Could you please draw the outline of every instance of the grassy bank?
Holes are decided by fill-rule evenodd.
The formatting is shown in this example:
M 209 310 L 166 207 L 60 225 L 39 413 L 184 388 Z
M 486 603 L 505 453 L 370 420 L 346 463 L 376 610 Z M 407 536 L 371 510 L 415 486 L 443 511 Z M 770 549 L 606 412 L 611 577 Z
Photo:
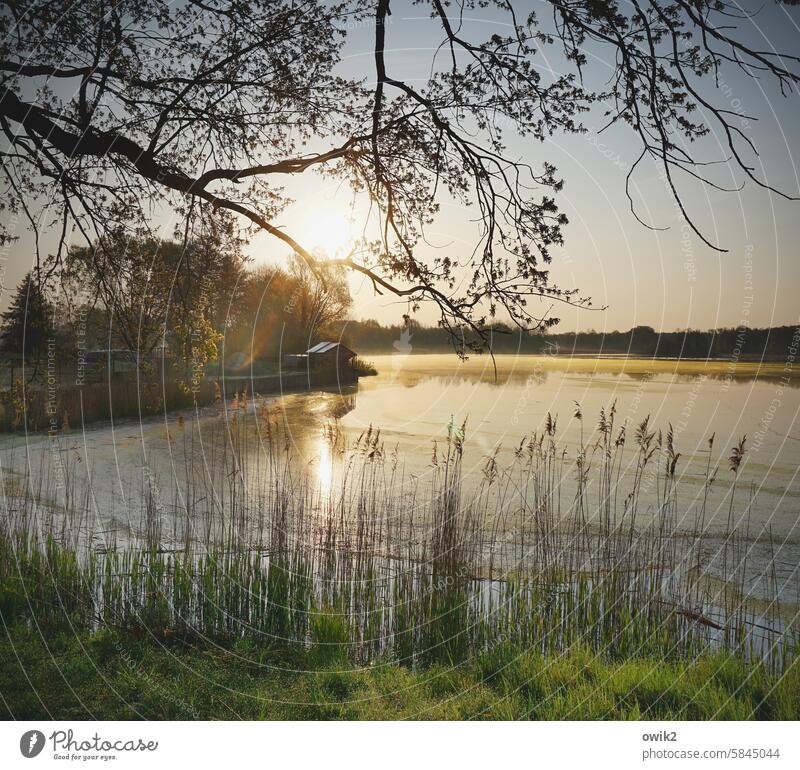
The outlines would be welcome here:
M 388 661 L 361 668 L 328 652 L 324 644 L 311 646 L 305 653 L 292 655 L 243 639 L 226 645 L 106 631 L 94 633 L 65 631 L 46 633 L 46 643 L 38 632 L 18 625 L 5 631 L 0 642 L 0 711 L 6 719 L 369 719 L 798 719 L 800 715 L 800 677 L 796 666 L 777 679 L 760 667 L 748 669 L 733 657 L 722 654 L 704 656 L 694 661 L 670 662 L 647 657 L 618 662 L 605 660 L 580 647 L 550 658 L 510 645 L 498 646 L 456 666 L 437 665 L 415 670 Z

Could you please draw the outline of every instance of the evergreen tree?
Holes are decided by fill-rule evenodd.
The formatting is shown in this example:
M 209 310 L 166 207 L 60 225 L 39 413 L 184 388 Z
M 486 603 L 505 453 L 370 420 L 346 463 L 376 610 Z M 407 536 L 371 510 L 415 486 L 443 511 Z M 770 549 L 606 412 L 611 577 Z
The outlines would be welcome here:
M 0 337 L 0 353 L 5 360 L 15 361 L 23 359 L 27 362 L 38 360 L 46 347 L 51 325 L 51 307 L 38 282 L 29 271 L 19 284 L 7 310 L 0 315 L 2 319 L 2 337 Z

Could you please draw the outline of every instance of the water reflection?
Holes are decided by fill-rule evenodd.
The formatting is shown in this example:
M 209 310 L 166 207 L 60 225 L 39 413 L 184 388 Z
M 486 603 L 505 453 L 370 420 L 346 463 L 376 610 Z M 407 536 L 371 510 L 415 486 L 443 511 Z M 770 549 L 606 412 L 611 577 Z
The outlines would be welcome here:
M 312 481 L 326 497 L 335 494 L 343 447 L 351 447 L 362 432 L 380 429 L 387 455 L 396 455 L 403 478 L 428 483 L 433 441 L 446 441 L 448 425 L 467 419 L 467 440 L 463 463 L 466 489 L 481 482 L 487 457 L 498 449 L 497 464 L 508 467 L 521 440 L 542 429 L 548 413 L 558 416 L 558 439 L 568 452 L 565 468 L 571 468 L 583 439 L 590 447 L 597 441 L 596 418 L 616 400 L 619 426 L 626 424 L 629 438 L 648 414 L 654 430 L 673 428 L 676 450 L 681 454 L 676 477 L 688 522 L 693 521 L 692 511 L 703 498 L 709 435 L 717 434 L 711 469 L 719 465 L 719 481 L 710 492 L 710 529 L 720 533 L 727 525 L 727 454 L 743 435 L 748 435 L 740 495 L 749 499 L 752 492 L 752 537 L 762 536 L 800 542 L 797 511 L 800 506 L 800 390 L 753 374 L 753 364 L 737 370 L 734 379 L 727 379 L 728 363 L 570 359 L 498 356 L 496 376 L 490 359 L 483 357 L 461 363 L 452 355 L 370 357 L 380 372 L 352 387 L 255 399 L 250 406 L 258 417 L 263 404 L 280 430 L 272 437 L 266 425 L 237 443 L 243 476 L 256 480 L 264 475 L 270 443 L 289 448 L 292 459 L 312 471 Z M 220 466 L 219 442 L 230 437 L 215 406 L 197 420 L 187 416 L 186 429 L 155 420 L 135 427 L 93 427 L 67 441 L 77 469 L 71 483 L 77 497 L 87 483 L 98 519 L 127 518 L 140 504 L 126 469 L 149 468 L 157 476 L 165 505 L 221 495 L 233 469 Z M 46 465 L 49 443 L 30 437 L 22 451 L 0 450 L 1 467 L 25 473 Z M 631 439 L 618 467 L 623 481 L 636 470 Z M 568 503 L 575 473 L 568 469 L 559 491 Z M 575 402 L 581 403 L 584 425 L 574 418 Z M 217 484 L 218 473 L 227 480 Z
M 323 500 L 328 500 L 330 497 L 333 479 L 333 464 L 332 442 L 329 433 L 330 429 L 326 427 L 318 440 L 316 450 L 316 469 L 315 474 L 320 493 Z
M 467 441 L 463 464 L 466 486 L 480 483 L 487 457 L 498 449 L 497 462 L 508 467 L 521 440 L 542 429 L 548 414 L 558 415 L 559 439 L 567 451 L 568 466 L 584 443 L 591 449 L 597 439 L 596 420 L 601 411 L 616 401 L 619 425 L 626 425 L 630 437 L 649 414 L 652 429 L 666 431 L 672 426 L 676 449 L 680 454 L 676 477 L 685 506 L 686 523 L 693 521 L 692 512 L 704 495 L 703 481 L 709 458 L 708 437 L 717 434 L 712 467 L 719 467 L 719 483 L 710 491 L 711 531 L 720 532 L 727 526 L 726 483 L 727 453 L 746 433 L 747 453 L 741 477 L 752 487 L 752 527 L 756 537 L 765 527 L 784 538 L 800 540 L 796 511 L 800 502 L 800 444 L 796 422 L 800 409 L 800 391 L 754 374 L 758 368 L 750 364 L 737 369 L 731 379 L 728 362 L 572 359 L 498 356 L 497 375 L 489 358 L 475 358 L 462 364 L 452 355 L 419 355 L 396 360 L 391 356 L 373 358 L 380 375 L 362 379 L 357 388 L 291 394 L 269 401 L 280 414 L 291 453 L 311 469 L 322 494 L 329 497 L 340 469 L 341 446 L 351 446 L 362 432 L 380 429 L 387 453 L 395 450 L 403 471 L 424 483 L 431 474 L 430 460 L 433 441 L 446 441 L 447 425 L 467 419 Z M 619 470 L 623 487 L 637 466 L 630 446 L 622 458 Z M 574 488 L 574 473 L 567 471 L 559 490 L 565 500 L 569 500 Z M 575 402 L 581 403 L 583 423 L 575 418 Z M 325 426 L 337 431 L 335 442 Z
M 648 414 L 654 430 L 673 428 L 676 450 L 681 453 L 677 475 L 689 522 L 692 509 L 702 497 L 704 472 L 709 459 L 707 439 L 716 433 L 713 467 L 719 466 L 720 483 L 725 477 L 729 451 L 746 433 L 748 451 L 742 476 L 752 485 L 753 531 L 767 527 L 791 540 L 800 539 L 796 512 L 800 501 L 800 426 L 796 425 L 800 411 L 799 378 L 779 364 L 627 359 L 563 358 L 543 356 L 498 356 L 494 364 L 487 356 L 460 362 L 452 355 L 371 356 L 380 375 L 360 380 L 357 406 L 339 419 L 342 431 L 354 437 L 371 426 L 381 428 L 387 445 L 395 447 L 408 472 L 425 479 L 432 442 L 446 440 L 447 424 L 467 418 L 468 441 L 464 459 L 465 477 L 479 483 L 487 456 L 499 446 L 498 462 L 509 465 L 522 438 L 542 429 L 548 414 L 558 415 L 559 437 L 573 461 L 582 443 L 581 430 L 586 431 L 586 444 L 593 446 L 598 436 L 595 425 L 599 413 L 616 401 L 620 426 L 625 423 L 630 436 Z M 714 491 L 711 528 L 721 532 L 727 524 L 721 484 Z M 631 449 L 619 468 L 622 479 L 636 471 Z M 568 475 L 560 491 L 567 500 L 573 484 Z M 584 424 L 574 418 L 575 402 L 582 404 Z

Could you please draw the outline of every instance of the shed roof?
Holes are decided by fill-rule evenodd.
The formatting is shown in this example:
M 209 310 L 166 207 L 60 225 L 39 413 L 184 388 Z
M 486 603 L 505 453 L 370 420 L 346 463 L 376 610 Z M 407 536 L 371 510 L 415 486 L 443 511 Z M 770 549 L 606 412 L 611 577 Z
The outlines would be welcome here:
M 351 350 L 346 346 L 339 342 L 323 341 L 306 350 L 306 354 L 318 354 L 327 353 L 338 348 L 347 355 L 356 356 L 355 352 Z

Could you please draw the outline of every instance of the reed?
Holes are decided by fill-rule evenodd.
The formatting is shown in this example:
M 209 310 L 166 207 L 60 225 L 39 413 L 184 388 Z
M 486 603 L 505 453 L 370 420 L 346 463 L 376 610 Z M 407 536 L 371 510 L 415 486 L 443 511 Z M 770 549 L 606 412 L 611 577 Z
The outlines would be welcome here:
M 736 485 L 746 447 L 744 438 L 732 455 L 727 534 L 713 542 L 706 531 L 708 489 L 718 481 L 711 440 L 704 489 L 691 531 L 682 526 L 689 512 L 680 507 L 679 456 L 671 427 L 662 435 L 645 418 L 631 437 L 615 424 L 615 407 L 602 411 L 598 424 L 573 455 L 559 439 L 557 421 L 548 415 L 543 430 L 521 439 L 508 466 L 501 465 L 497 451 L 484 458 L 481 478 L 465 491 L 463 462 L 467 425 L 450 424 L 445 440 L 433 448 L 426 480 L 409 478 L 396 451 L 388 451 L 380 431 L 372 428 L 350 441 L 334 422 L 325 429 L 323 446 L 332 467 L 324 485 L 292 456 L 288 435 L 277 414 L 244 392 L 230 404 L 200 468 L 183 422 L 185 487 L 167 507 L 149 474 L 143 483 L 141 521 L 109 540 L 89 526 L 88 499 L 71 490 L 64 511 L 43 505 L 46 490 L 7 490 L 0 534 L 0 613 L 5 624 L 123 629 L 160 638 L 241 639 L 272 649 L 309 653 L 322 666 L 345 661 L 355 664 L 391 660 L 413 667 L 461 663 L 507 644 L 547 658 L 586 649 L 606 660 L 652 659 L 687 662 L 709 653 L 725 653 L 776 676 L 792 668 L 798 635 L 796 617 L 786 606 L 772 561 L 757 571 L 749 557 L 753 545 L 746 511 L 737 515 Z M 623 462 L 634 468 L 632 477 L 620 473 Z M 757 583 L 762 595 L 750 595 L 747 588 Z M 566 494 L 566 477 L 572 478 L 574 493 Z

